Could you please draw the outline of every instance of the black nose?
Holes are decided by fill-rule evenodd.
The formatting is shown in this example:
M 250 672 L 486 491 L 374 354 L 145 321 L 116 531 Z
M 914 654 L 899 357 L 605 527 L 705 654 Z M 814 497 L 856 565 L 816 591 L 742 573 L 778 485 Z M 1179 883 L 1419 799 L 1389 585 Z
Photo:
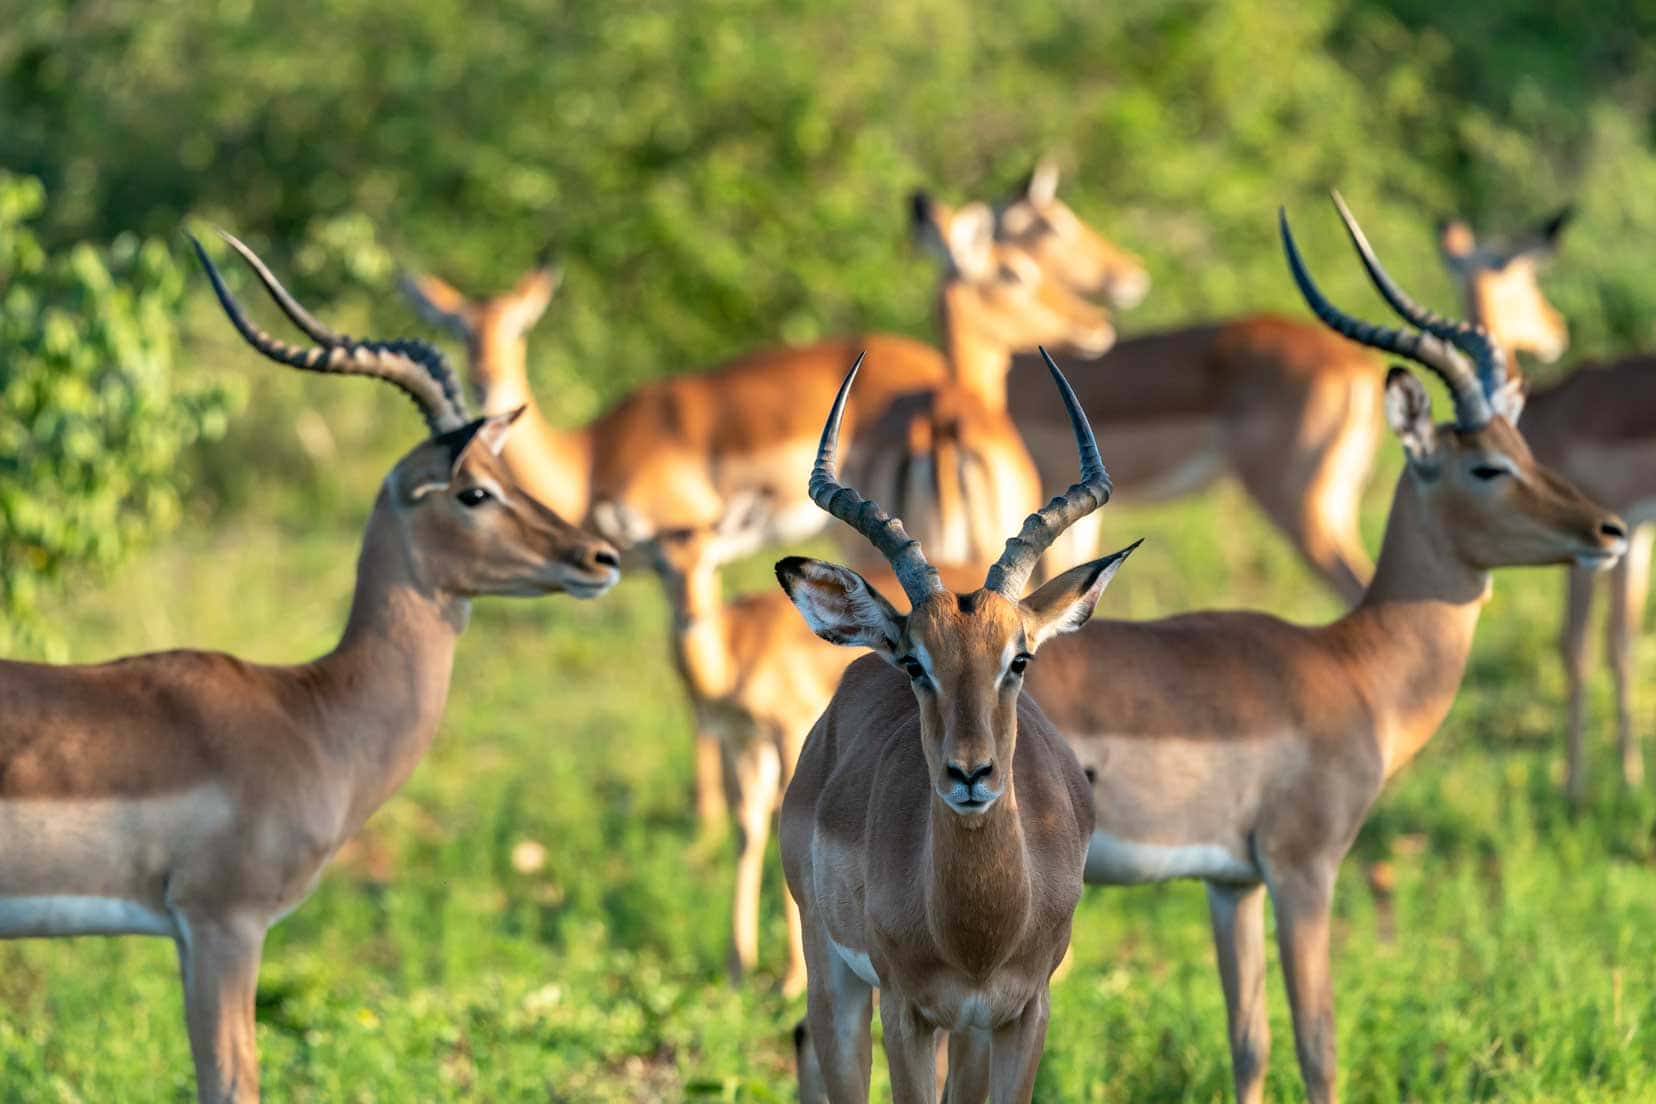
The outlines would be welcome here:
M 1627 539 L 1627 531 L 1625 526 L 1618 518 L 1601 523 L 1600 528 L 1601 534 L 1612 539 L 1623 540 Z
M 592 560 L 599 566 L 616 569 L 620 569 L 620 559 L 618 553 L 607 545 L 598 549 L 593 553 Z
M 970 790 L 974 784 L 980 781 L 987 781 L 988 777 L 993 773 L 994 767 L 993 761 L 985 761 L 978 764 L 969 770 L 957 763 L 952 761 L 946 765 L 946 773 L 951 780 L 960 782 Z

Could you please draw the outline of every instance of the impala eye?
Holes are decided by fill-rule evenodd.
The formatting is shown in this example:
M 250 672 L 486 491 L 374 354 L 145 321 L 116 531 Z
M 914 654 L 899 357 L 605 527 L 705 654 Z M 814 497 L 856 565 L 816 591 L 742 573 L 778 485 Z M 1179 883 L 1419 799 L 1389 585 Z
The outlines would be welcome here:
M 476 508 L 491 500 L 493 496 L 490 491 L 481 486 L 472 486 L 463 490 L 456 496 L 461 503 L 469 508 Z
M 902 657 L 898 662 L 903 671 L 913 680 L 918 681 L 926 676 L 925 668 L 914 656 Z
M 1489 481 L 1510 473 L 1509 469 L 1492 465 L 1480 464 L 1471 469 L 1472 475 L 1481 480 Z
M 1022 676 L 1028 664 L 1033 657 L 1026 653 L 1020 653 L 1011 660 L 1008 667 L 1008 671 L 1011 675 L 1018 676 Z

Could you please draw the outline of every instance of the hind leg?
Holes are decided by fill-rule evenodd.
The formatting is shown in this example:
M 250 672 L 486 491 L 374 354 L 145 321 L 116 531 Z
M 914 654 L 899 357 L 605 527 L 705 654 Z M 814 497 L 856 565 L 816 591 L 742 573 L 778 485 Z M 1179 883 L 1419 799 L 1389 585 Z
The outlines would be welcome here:
M 1632 787 L 1643 781 L 1643 760 L 1637 733 L 1634 727 L 1632 689 L 1636 676 L 1635 646 L 1648 593 L 1652 540 L 1656 535 L 1656 526 L 1646 525 L 1635 530 L 1626 554 L 1613 570 L 1611 577 L 1611 602 L 1607 630 L 1609 638 L 1608 649 L 1616 695 L 1618 743 L 1624 782 Z

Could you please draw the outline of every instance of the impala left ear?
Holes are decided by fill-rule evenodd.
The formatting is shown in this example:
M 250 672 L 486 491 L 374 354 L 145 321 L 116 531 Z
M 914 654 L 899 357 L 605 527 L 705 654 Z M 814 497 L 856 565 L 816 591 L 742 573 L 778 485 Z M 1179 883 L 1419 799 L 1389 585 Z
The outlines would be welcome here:
M 1102 594 L 1124 561 L 1142 543 L 1142 539 L 1110 555 L 1075 567 L 1046 582 L 1019 604 L 1025 615 L 1029 651 L 1033 652 L 1052 637 L 1077 630 L 1091 617 Z
M 1055 199 L 1060 179 L 1060 172 L 1056 159 L 1049 154 L 1041 157 L 1035 164 L 1027 176 L 1022 190 L 1025 198 L 1033 205 L 1038 208 L 1048 205 Z

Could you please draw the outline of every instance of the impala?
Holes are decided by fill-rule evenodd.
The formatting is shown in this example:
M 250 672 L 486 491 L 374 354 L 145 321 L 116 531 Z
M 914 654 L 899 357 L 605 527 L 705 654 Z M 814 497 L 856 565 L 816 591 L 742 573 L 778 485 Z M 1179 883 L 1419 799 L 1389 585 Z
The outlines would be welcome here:
M 514 421 L 509 412 L 469 421 L 450 370 L 437 351 L 419 342 L 354 341 L 331 334 L 310 349 L 287 346 L 249 323 L 198 242 L 195 247 L 229 320 L 248 343 L 269 359 L 306 370 L 380 378 L 402 390 L 419 405 L 432 435 L 394 465 L 378 493 L 363 540 L 352 607 L 342 639 L 332 653 L 300 666 L 261 666 L 218 653 L 173 650 L 86 667 L 0 662 L 0 692 L 7 714 L 0 758 L 0 937 L 138 934 L 165 936 L 177 943 L 199 1100 L 244 1102 L 258 1099 L 254 1006 L 257 975 L 266 930 L 307 898 L 330 857 L 405 780 L 436 733 L 449 685 L 454 650 L 473 596 L 488 594 L 599 596 L 618 579 L 617 554 L 607 543 L 572 527 L 521 490 L 497 457 Z
M 794 556 L 777 563 L 777 578 L 812 630 L 828 641 L 875 651 L 853 663 L 807 740 L 781 810 L 782 853 L 787 883 L 801 910 L 809 982 L 806 1038 L 801 1040 L 801 1094 L 846 1102 L 867 1100 L 871 1058 L 871 992 L 878 986 L 893 1099 L 901 1103 L 934 1098 L 936 1036 L 948 1032 L 951 1100 L 1029 1101 L 1047 1024 L 1049 977 L 1066 953 L 1092 821 L 1086 778 L 1073 754 L 1022 691 L 1023 672 L 1043 642 L 1084 622 L 1130 549 L 1071 569 L 1023 597 L 1038 558 L 1065 527 L 1108 500 L 1110 484 L 1085 418 L 1057 367 L 1051 370 L 1070 410 L 1081 461 L 1080 481 L 1027 519 L 977 591 L 950 592 L 901 522 L 836 479 L 835 454 L 854 365 L 829 414 L 808 488 L 815 503 L 862 535 L 887 558 L 912 610 L 904 616 L 861 575 L 836 564 Z
M 1016 426 L 1007 413 L 1006 377 L 1016 350 L 1057 342 L 1084 342 L 1087 356 L 1104 353 L 1115 337 L 1107 315 L 1043 274 L 1041 268 L 1019 248 L 994 240 L 995 216 L 987 205 L 972 202 L 956 210 L 918 192 L 912 200 L 915 237 L 944 264 L 946 274 L 939 291 L 938 310 L 951 379 L 898 397 L 874 422 L 847 477 L 900 515 L 914 535 L 941 563 L 988 565 L 999 554 L 1005 532 L 1017 527 L 1031 505 L 1039 503 L 1042 483 Z M 875 568 L 867 542 L 847 543 L 847 552 L 856 567 Z M 1074 557 L 1058 559 L 1068 548 L 1067 542 L 1048 555 L 1044 566 L 1074 562 Z
M 1442 378 L 1454 402 L 1454 421 L 1434 426 L 1429 396 L 1414 375 L 1394 366 L 1386 381 L 1385 412 L 1406 453 L 1374 577 L 1357 607 L 1329 626 L 1301 626 L 1249 612 L 1200 612 L 1149 623 L 1096 622 L 1053 646 L 1031 671 L 1028 687 L 1091 770 L 1097 824 L 1087 856 L 1086 879 L 1095 884 L 1131 884 L 1186 877 L 1205 880 L 1229 1027 L 1236 1094 L 1243 1103 L 1261 1100 L 1268 1054 L 1263 899 L 1270 892 L 1301 1074 L 1312 1102 L 1335 1101 L 1335 1031 L 1329 958 L 1330 900 L 1340 863 L 1387 780 L 1419 753 L 1453 703 L 1495 567 L 1564 563 L 1603 568 L 1627 546 L 1623 523 L 1536 460 L 1512 422 L 1517 392 L 1500 384 L 1500 352 L 1480 329 L 1426 314 L 1391 283 L 1342 204 L 1341 214 L 1375 282 L 1415 333 L 1369 325 L 1339 312 L 1310 281 L 1283 216 L 1280 231 L 1295 281 L 1312 309 L 1331 329 L 1364 344 L 1414 360 Z
M 1359 504 L 1378 440 L 1380 377 L 1370 353 L 1312 324 L 1267 313 L 1125 338 L 1075 377 L 1075 389 L 1094 424 L 1117 452 L 1112 472 L 1118 495 L 1126 502 L 1162 500 L 1193 492 L 1230 473 L 1319 576 L 1348 604 L 1358 599 L 1373 568 L 1358 533 Z M 1056 171 L 1049 165 L 1033 174 L 1023 192 L 1003 207 L 1004 235 L 1042 262 L 1050 276 L 1067 280 L 1096 253 L 1090 230 L 1056 199 Z M 1040 378 L 1046 369 L 1032 356 L 1017 357 L 1008 382 L 1011 415 L 1046 483 L 1068 471 L 1069 436 L 1064 412 Z M 1097 547 L 1096 517 L 1073 534 L 1078 554 Z M 1100 285 L 1083 277 L 1073 288 L 1092 294 Z M 1113 295 L 1114 283 L 1104 281 L 1103 294 Z
M 1656 507 L 1656 358 L 1648 355 L 1583 366 L 1561 381 L 1532 390 L 1524 405 L 1524 430 L 1537 456 L 1602 502 L 1617 510 L 1632 527 L 1629 551 L 1608 575 L 1607 651 L 1616 695 L 1618 745 L 1623 781 L 1634 786 L 1643 780 L 1643 759 L 1633 717 L 1634 644 L 1647 598 Z M 1521 350 L 1548 362 L 1559 358 L 1567 344 L 1568 331 L 1560 315 L 1547 301 L 1536 280 L 1537 266 L 1552 252 L 1570 211 L 1564 210 L 1510 248 L 1480 246 L 1467 224 L 1456 220 L 1441 228 L 1441 252 L 1462 289 L 1471 318 L 1486 328 L 1513 367 Z M 1570 686 L 1566 792 L 1577 802 L 1587 797 L 1587 761 L 1585 751 L 1587 636 L 1597 576 L 1577 566 L 1570 573 L 1562 650 Z

